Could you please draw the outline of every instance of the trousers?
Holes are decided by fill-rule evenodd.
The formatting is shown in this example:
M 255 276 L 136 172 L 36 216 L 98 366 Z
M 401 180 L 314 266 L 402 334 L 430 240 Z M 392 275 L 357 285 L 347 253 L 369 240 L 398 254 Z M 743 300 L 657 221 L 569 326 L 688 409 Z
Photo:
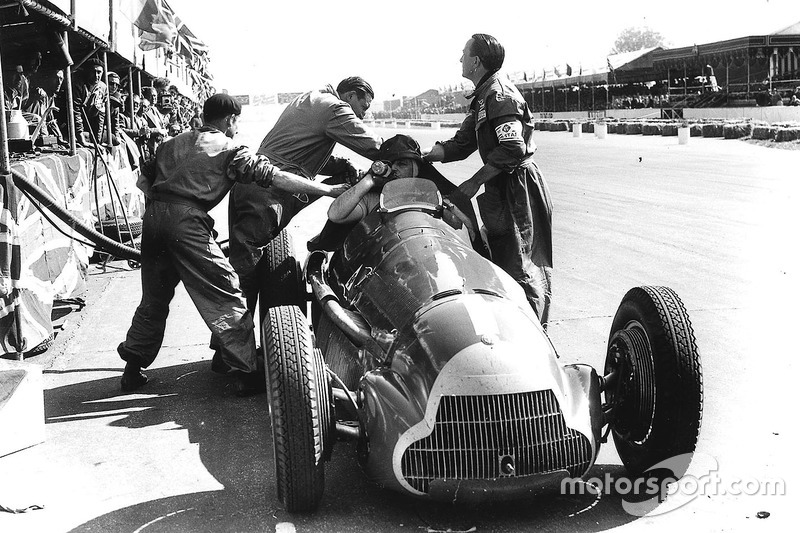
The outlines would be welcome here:
M 181 281 L 202 318 L 218 341 L 222 358 L 232 369 L 252 373 L 258 370 L 253 319 L 241 292 L 237 275 L 214 239 L 213 220 L 207 213 L 198 208 L 155 200 L 146 207 L 143 223 L 141 253 L 142 299 L 135 312 L 125 340 L 118 348 L 121 358 L 145 369 L 154 361 L 162 345 L 170 303 L 173 298 L 177 284 Z
M 548 186 L 535 163 L 530 161 L 510 173 L 500 175 L 485 184 L 485 191 L 478 199 L 479 210 L 486 230 L 492 261 L 504 270 L 523 288 L 527 299 L 543 326 L 547 326 L 552 293 L 552 267 L 553 263 L 552 230 L 552 203 Z

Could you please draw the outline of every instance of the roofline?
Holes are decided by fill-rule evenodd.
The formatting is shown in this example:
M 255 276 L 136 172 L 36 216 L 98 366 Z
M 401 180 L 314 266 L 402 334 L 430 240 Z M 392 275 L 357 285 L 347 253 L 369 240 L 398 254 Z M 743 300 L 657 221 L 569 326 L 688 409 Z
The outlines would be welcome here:
M 79 27 L 75 27 L 72 18 L 43 5 L 39 2 L 34 0 L 19 0 L 25 8 L 33 10 L 64 27 L 64 29 L 71 29 L 83 37 L 97 45 L 107 49 L 110 45 L 106 41 L 98 37 Z

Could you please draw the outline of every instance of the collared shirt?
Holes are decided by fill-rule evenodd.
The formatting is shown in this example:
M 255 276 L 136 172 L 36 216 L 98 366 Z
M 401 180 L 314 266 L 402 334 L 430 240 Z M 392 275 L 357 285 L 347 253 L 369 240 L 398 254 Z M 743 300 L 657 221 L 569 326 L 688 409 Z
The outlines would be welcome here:
M 217 205 L 228 192 L 235 182 L 254 183 L 267 188 L 272 180 L 274 167 L 265 156 L 251 153 L 247 147 L 235 145 L 232 139 L 216 128 L 205 126 L 198 129 L 185 132 L 163 143 L 158 149 L 155 161 L 155 177 L 151 189 L 153 197 L 164 196 L 183 198 L 208 210 Z
M 367 129 L 348 104 L 341 100 L 333 87 L 329 85 L 323 89 L 311 91 L 301 95 L 291 102 L 283 112 L 272 129 L 262 141 L 258 153 L 266 155 L 273 163 L 282 168 L 289 167 L 308 178 L 314 178 L 322 169 L 328 160 L 337 142 L 363 156 L 373 160 L 377 158 L 382 139 Z
M 83 84 L 78 84 L 75 88 L 73 96 L 75 131 L 79 135 L 89 127 L 91 128 L 97 138 L 97 142 L 104 142 L 103 135 L 105 128 L 106 102 L 108 96 L 108 89 L 106 85 L 103 81 L 97 81 L 94 85 L 90 86 Z M 85 112 L 89 121 L 88 125 L 84 123 L 84 117 L 81 109 Z
M 474 97 L 470 107 L 470 114 L 463 122 L 459 130 L 453 138 L 442 143 L 445 155 L 443 162 L 447 162 L 465 159 L 477 149 L 484 163 L 492 165 L 506 172 L 510 172 L 531 158 L 536 149 L 532 136 L 534 125 L 530 110 L 516 87 L 508 80 L 500 77 L 495 73 L 483 81 L 473 93 Z

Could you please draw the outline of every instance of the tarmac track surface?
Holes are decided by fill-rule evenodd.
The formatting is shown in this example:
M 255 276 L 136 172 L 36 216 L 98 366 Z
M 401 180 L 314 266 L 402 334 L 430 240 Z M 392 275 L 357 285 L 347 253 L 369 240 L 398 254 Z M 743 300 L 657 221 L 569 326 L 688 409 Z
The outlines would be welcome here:
M 45 509 L 18 515 L 0 513 L 0 532 L 389 531 L 591 531 L 620 530 L 701 531 L 788 530 L 792 511 L 787 496 L 767 495 L 769 484 L 782 481 L 787 492 L 796 486 L 796 406 L 798 269 L 797 246 L 800 152 L 768 149 L 730 140 L 692 139 L 688 146 L 678 146 L 675 138 L 612 135 L 603 140 L 554 132 L 536 132 L 537 160 L 549 183 L 554 203 L 555 282 L 550 335 L 564 363 L 583 362 L 602 368 L 609 327 L 619 301 L 630 287 L 646 284 L 667 285 L 678 291 L 691 317 L 704 366 L 705 407 L 698 451 L 691 473 L 701 483 L 712 469 L 719 483 L 670 502 L 689 502 L 663 515 L 639 518 L 624 511 L 619 490 L 602 495 L 555 495 L 517 503 L 463 507 L 417 501 L 371 485 L 360 472 L 352 445 L 339 443 L 326 470 L 326 494 L 317 514 L 293 516 L 282 510 L 276 498 L 266 397 L 235 398 L 232 383 L 209 371 L 208 332 L 182 288 L 174 302 L 163 350 L 149 373 L 151 382 L 136 395 L 118 391 L 122 364 L 114 349 L 124 335 L 140 296 L 138 274 L 117 261 L 104 273 L 91 266 L 86 309 L 70 315 L 52 350 L 35 361 L 45 367 L 47 442 L 0 459 L 0 504 L 17 508 L 39 503 Z M 318 230 L 328 202 L 321 200 L 297 217 L 291 227 L 300 256 L 306 240 Z M 612 443 L 605 444 L 591 476 L 625 476 Z M 440 166 L 444 174 L 460 183 L 480 164 L 474 155 L 469 161 Z M 410 130 L 424 147 L 452 133 Z M 258 129 L 247 142 L 256 147 L 263 129 Z M 730 494 L 737 479 L 739 491 L 758 494 Z M 386 138 L 399 130 L 380 130 Z

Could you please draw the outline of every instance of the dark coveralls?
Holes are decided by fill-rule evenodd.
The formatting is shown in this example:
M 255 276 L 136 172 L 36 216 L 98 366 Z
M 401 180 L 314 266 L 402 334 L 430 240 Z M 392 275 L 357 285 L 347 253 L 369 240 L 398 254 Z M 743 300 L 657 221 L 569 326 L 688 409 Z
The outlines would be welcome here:
M 359 154 L 372 160 L 377 159 L 382 140 L 367 129 L 348 104 L 341 100 L 333 87 L 329 85 L 323 89 L 304 93 L 291 102 L 261 143 L 258 153 L 264 155 L 281 170 L 292 172 L 312 180 L 319 174 L 334 176 L 346 169 L 347 160 L 330 156 L 337 142 Z M 239 276 L 249 309 L 254 312 L 266 263 L 262 260 L 264 247 L 286 227 L 294 216 L 317 198 L 304 195 L 240 184 L 233 186 L 229 200 L 229 258 Z M 334 183 L 330 179 L 324 183 Z
M 240 290 L 237 275 L 214 239 L 213 220 L 207 213 L 228 193 L 234 182 L 253 183 L 265 188 L 271 184 L 274 168 L 266 157 L 250 153 L 245 147 L 238 147 L 217 128 L 205 127 L 183 133 L 162 144 L 157 151 L 150 202 L 144 214 L 141 253 L 142 300 L 135 313 L 125 341 L 117 348 L 122 359 L 146 368 L 153 362 L 162 344 L 169 307 L 178 281 L 182 282 L 203 319 L 217 339 L 223 360 L 232 368 L 246 372 L 255 372 L 257 367 L 253 320 Z
M 483 162 L 501 169 L 501 173 L 484 184 L 485 193 L 478 197 L 479 212 L 485 226 L 492 260 L 514 278 L 523 288 L 527 298 L 543 325 L 547 325 L 551 295 L 552 243 L 552 204 L 548 187 L 532 157 L 536 147 L 532 137 L 534 126 L 530 110 L 515 86 L 509 81 L 492 74 L 475 89 L 469 115 L 451 140 L 441 143 L 445 154 L 443 162 L 463 160 L 478 149 Z M 513 122 L 521 123 L 521 135 L 515 132 L 519 125 Z

